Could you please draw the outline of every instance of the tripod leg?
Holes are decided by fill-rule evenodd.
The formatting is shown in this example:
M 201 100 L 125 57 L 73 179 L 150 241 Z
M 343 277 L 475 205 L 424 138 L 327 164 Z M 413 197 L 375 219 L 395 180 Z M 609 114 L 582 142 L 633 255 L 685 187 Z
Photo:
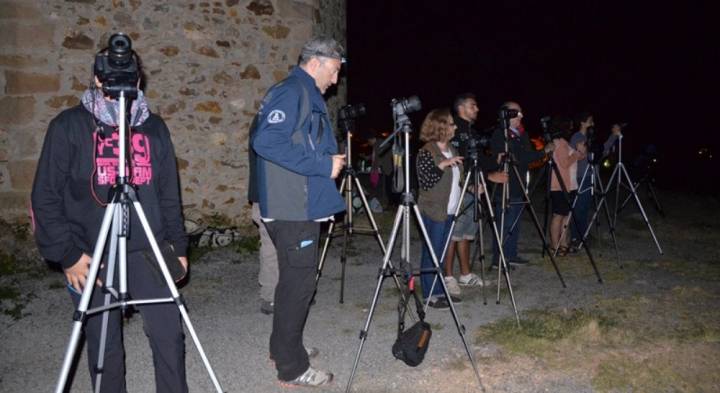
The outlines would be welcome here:
M 658 212 L 661 216 L 661 217 L 665 217 L 665 214 L 663 209 L 655 192 L 653 185 L 653 181 L 652 179 L 647 181 L 647 186 L 650 194 L 655 204 L 655 206 Z
M 526 205 L 530 214 L 537 231 L 542 241 L 542 247 L 547 250 L 552 264 L 555 270 L 557 275 L 561 282 L 563 288 L 566 288 L 566 285 L 557 265 L 553 255 L 547 249 L 548 245 L 547 240 L 543 233 L 539 223 L 539 221 L 533 207 L 526 190 L 523 185 L 521 177 L 516 166 L 513 166 L 513 173 L 518 181 L 520 185 L 523 192 L 523 196 L 525 200 Z
M 634 197 L 638 207 L 649 230 L 660 254 L 662 255 L 663 253 L 662 249 L 652 227 L 635 189 L 632 185 L 633 184 L 631 180 L 629 175 L 623 165 L 621 168 L 622 172 L 626 178 L 631 188 L 631 192 Z
M 474 371 L 479 385 L 484 390 L 482 382 L 473 354 L 468 345 L 465 335 L 465 327 L 460 323 L 458 315 L 453 302 L 446 285 L 442 277 L 442 272 L 436 255 L 432 247 L 432 243 L 428 235 L 425 227 L 423 223 L 420 211 L 417 205 L 413 205 L 413 209 L 426 245 L 429 249 L 431 258 L 435 269 L 436 279 L 440 276 L 440 284 L 448 302 L 452 316 L 454 320 L 457 330 L 465 349 Z
M 358 178 L 354 176 L 354 180 L 359 194 L 371 225 L 374 236 L 384 256 L 387 252 L 387 250 L 381 236 L 375 219 L 368 202 L 363 188 Z M 414 321 L 415 319 L 414 315 L 410 310 L 406 297 L 402 289 L 401 283 L 395 271 L 395 267 L 394 267 L 391 259 L 388 263 L 391 269 L 391 273 L 396 287 L 400 293 L 403 301 L 408 311 L 408 316 L 409 314 Z
M 114 202 L 107 205 L 95 247 L 86 282 L 87 284 L 82 293 L 79 304 L 73 316 L 73 325 L 70 339 L 65 354 L 60 374 L 56 386 L 55 393 L 64 393 L 72 363 L 78 347 L 83 325 L 86 321 L 88 308 L 95 285 L 106 241 L 115 211 L 118 205 Z
M 408 207 L 400 206 L 397 211 L 385 254 L 384 253 L 382 269 L 379 272 L 376 287 L 365 324 L 359 335 L 360 341 L 350 376 L 346 388 L 345 392 L 349 393 L 355 376 L 361 355 L 375 311 L 378 301 L 385 275 L 390 259 L 390 254 L 394 247 L 403 217 L 405 216 L 404 211 Z
M 177 306 L 187 329 L 190 334 L 197 349 L 202 359 L 206 369 L 215 388 L 218 393 L 224 393 L 201 344 L 187 312 L 184 301 L 180 295 L 168 269 L 159 247 L 140 203 L 135 200 L 133 204 L 138 217 L 144 231 L 144 233 L 150 244 L 171 294 L 173 299 Z
M 107 273 L 103 284 L 107 288 L 107 292 L 104 297 L 103 306 L 107 308 L 111 301 L 112 292 L 118 293 L 113 290 L 115 266 L 117 251 L 118 236 L 120 219 L 119 211 L 116 209 L 110 236 L 110 244 L 107 263 Z M 97 363 L 95 368 L 96 372 L 95 383 L 95 393 L 99 393 L 102 385 L 102 379 L 104 372 L 104 364 L 108 331 L 110 313 L 109 309 L 102 313 L 101 332 L 99 343 Z

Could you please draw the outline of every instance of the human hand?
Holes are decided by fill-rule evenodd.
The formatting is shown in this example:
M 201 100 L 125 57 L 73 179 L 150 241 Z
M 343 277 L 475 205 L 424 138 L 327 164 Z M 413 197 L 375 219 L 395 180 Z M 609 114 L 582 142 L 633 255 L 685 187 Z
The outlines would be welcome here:
M 438 166 L 440 169 L 444 169 L 448 167 L 455 166 L 463 162 L 463 157 L 459 156 L 455 156 L 457 157 L 452 157 L 441 161 Z
M 585 143 L 586 142 L 579 142 L 576 147 L 576 150 L 580 153 L 584 155 L 587 151 L 587 147 Z
M 507 183 L 509 178 L 507 173 L 502 171 L 496 171 L 498 172 L 493 172 L 488 175 L 488 179 L 493 182 L 496 183 L 503 184 Z
M 618 124 L 614 124 L 611 129 L 611 134 L 616 136 L 620 136 L 622 131 L 622 127 Z
M 187 257 L 178 257 L 178 259 L 180 262 L 184 270 L 185 274 L 178 280 L 177 281 L 184 279 L 188 272 L 188 262 Z
M 332 155 L 332 165 L 331 178 L 334 179 L 338 177 L 341 170 L 345 164 L 345 159 L 346 155 L 345 154 L 341 154 L 339 155 Z
M 549 153 L 555 150 L 555 146 L 553 142 L 550 142 L 546 144 L 544 148 L 545 153 Z
M 83 290 L 86 284 L 87 277 L 89 270 L 89 266 L 91 262 L 91 257 L 83 253 L 78 261 L 70 267 L 65 269 L 64 270 L 65 275 L 68 282 L 78 293 L 82 293 Z M 101 285 L 100 279 L 96 280 L 97 285 Z

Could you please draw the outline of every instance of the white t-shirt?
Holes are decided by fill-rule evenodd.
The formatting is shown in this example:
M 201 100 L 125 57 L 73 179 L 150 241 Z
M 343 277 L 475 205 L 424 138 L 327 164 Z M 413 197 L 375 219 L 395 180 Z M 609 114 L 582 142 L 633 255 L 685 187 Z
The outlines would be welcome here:
M 447 212 L 449 215 L 453 215 L 459 203 L 459 199 L 461 194 L 461 189 L 459 185 L 460 179 L 460 169 L 459 165 L 452 166 L 452 182 L 450 195 L 447 208 Z M 453 157 L 452 151 L 442 152 L 442 154 L 448 159 Z

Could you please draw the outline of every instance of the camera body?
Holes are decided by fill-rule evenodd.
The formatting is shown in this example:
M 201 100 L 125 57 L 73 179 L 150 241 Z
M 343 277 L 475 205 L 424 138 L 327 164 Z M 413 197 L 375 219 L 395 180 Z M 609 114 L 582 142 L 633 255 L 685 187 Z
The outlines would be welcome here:
M 466 147 L 466 153 L 469 159 L 473 160 L 478 159 L 480 153 L 485 151 L 489 147 L 490 141 L 490 137 L 487 135 L 482 135 L 473 130 L 473 132 L 469 133 L 458 134 L 458 137 L 460 144 L 464 144 Z
M 339 119 L 342 120 L 356 119 L 366 114 L 366 109 L 363 103 L 352 105 L 346 105 L 339 109 Z
M 97 54 L 95 58 L 94 69 L 94 74 L 103 85 L 102 88 L 105 94 L 113 98 L 118 98 L 121 92 L 125 92 L 126 97 L 133 98 L 137 96 L 137 86 L 140 76 L 139 67 L 136 55 L 132 49 L 132 44 L 130 38 L 123 33 L 116 33 L 109 38 L 107 49 Z
M 520 112 L 518 110 L 505 107 L 502 107 L 498 112 L 498 116 L 500 120 L 508 121 L 509 120 L 518 116 Z
M 391 104 L 394 113 L 398 116 L 406 115 L 406 114 L 418 111 L 422 108 L 421 102 L 418 96 L 411 96 L 407 98 L 396 99 L 392 99 Z

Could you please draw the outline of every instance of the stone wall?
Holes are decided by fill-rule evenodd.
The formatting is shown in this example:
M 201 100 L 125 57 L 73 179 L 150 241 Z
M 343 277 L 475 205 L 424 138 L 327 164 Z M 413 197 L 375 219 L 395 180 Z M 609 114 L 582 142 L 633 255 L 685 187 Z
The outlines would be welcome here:
M 0 217 L 8 221 L 25 219 L 36 162 L 48 123 L 59 111 L 77 104 L 79 97 L 89 84 L 94 52 L 105 46 L 109 35 L 120 30 L 130 35 L 135 49 L 141 57 L 148 78 L 146 92 L 151 110 L 165 118 L 172 133 L 179 164 L 183 202 L 187 213 L 193 217 L 219 215 L 239 224 L 247 223 L 246 191 L 248 127 L 267 88 L 284 77 L 297 59 L 302 43 L 313 34 L 328 33 L 345 42 L 345 0 L 233 0 L 213 1 L 157 0 L 0 0 L 0 168 Z M 336 108 L 345 101 L 345 86 L 341 85 L 329 102 Z

